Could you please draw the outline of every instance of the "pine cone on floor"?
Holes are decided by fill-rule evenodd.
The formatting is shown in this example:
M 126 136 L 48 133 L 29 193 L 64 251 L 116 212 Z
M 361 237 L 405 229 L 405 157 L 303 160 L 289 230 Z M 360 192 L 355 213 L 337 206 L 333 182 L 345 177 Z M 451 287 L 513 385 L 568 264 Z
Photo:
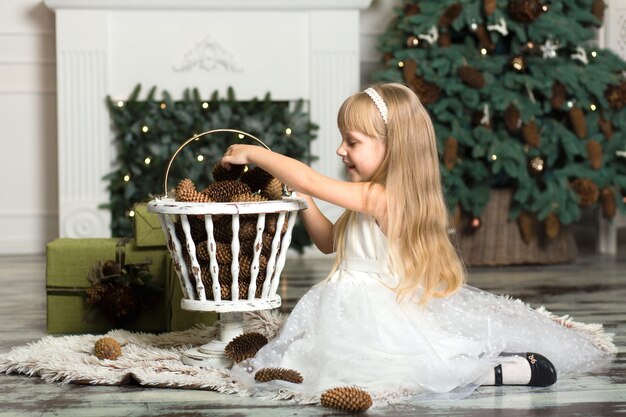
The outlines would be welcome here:
M 258 350 L 268 343 L 268 339 L 260 333 L 256 332 L 249 332 L 238 336 L 231 340 L 226 346 L 224 352 L 227 357 L 237 363 L 250 358 L 254 357 Z
M 356 387 L 339 387 L 326 390 L 320 397 L 321 405 L 328 408 L 332 408 L 353 413 L 360 413 L 364 412 L 372 406 L 372 397 L 365 391 Z
M 213 168 L 212 174 L 214 181 L 236 180 L 240 178 L 244 171 L 246 165 L 231 165 L 229 170 L 225 168 L 225 167 L 218 163 Z
M 120 344 L 114 339 L 109 337 L 104 337 L 97 340 L 94 345 L 94 355 L 99 359 L 103 359 L 114 360 L 118 358 L 122 353 Z
M 294 370 L 282 368 L 263 368 L 256 372 L 254 377 L 256 382 L 268 382 L 274 380 L 281 380 L 293 383 L 299 384 L 303 382 L 303 378 L 299 372 Z

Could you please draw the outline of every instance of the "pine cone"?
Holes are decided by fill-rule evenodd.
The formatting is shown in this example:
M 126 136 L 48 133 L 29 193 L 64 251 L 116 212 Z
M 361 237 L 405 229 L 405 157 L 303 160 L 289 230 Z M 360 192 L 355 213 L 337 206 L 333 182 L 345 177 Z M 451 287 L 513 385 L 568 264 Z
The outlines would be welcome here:
M 612 188 L 606 187 L 601 190 L 600 194 L 602 209 L 603 216 L 607 219 L 611 219 L 615 216 L 616 212 L 616 207 L 615 194 Z
M 103 277 L 107 277 L 119 275 L 121 271 L 120 272 L 120 267 L 119 263 L 113 260 L 108 260 L 102 265 L 102 269 L 101 267 Z
M 457 73 L 460 79 L 467 85 L 473 88 L 480 89 L 485 86 L 485 80 L 481 72 L 474 68 L 469 66 L 463 66 L 458 69 Z
M 188 216 L 188 219 L 190 227 L 191 235 L 195 245 L 207 240 L 206 225 L 205 227 L 204 219 L 194 216 Z M 180 220 L 174 223 L 176 235 L 183 247 L 186 251 L 187 243 L 186 236 L 184 233 L 182 226 L 182 221 Z
M 623 109 L 626 105 L 626 81 L 623 81 L 621 84 L 613 86 L 608 87 L 604 93 L 605 97 L 609 103 L 610 107 L 613 109 L 619 110 Z
M 215 254 L 217 262 L 221 264 L 226 264 L 232 262 L 232 257 L 231 248 L 230 244 L 220 242 L 216 242 Z M 210 261 L 210 257 L 208 247 L 208 241 L 203 241 L 196 245 L 196 256 L 199 261 L 208 262 Z
M 492 41 L 487 30 L 484 25 L 478 25 L 476 29 L 475 34 L 478 40 L 481 47 L 483 47 L 489 51 L 491 51 L 495 48 L 495 44 Z
M 505 111 L 504 120 L 506 128 L 512 133 L 517 132 L 520 128 L 522 123 L 521 120 L 520 111 L 512 104 L 510 104 Z
M 611 122 L 611 121 L 604 119 L 604 117 L 600 117 L 598 120 L 599 129 L 607 140 L 611 140 L 613 136 L 613 126 Z
M 604 16 L 605 8 L 606 6 L 603 0 L 594 0 L 592 4 L 592 8 L 591 10 L 593 15 L 602 23 Z
M 490 16 L 495 12 L 497 4 L 497 0 L 483 0 L 483 6 L 486 16 Z
M 123 284 L 107 285 L 106 291 L 98 304 L 102 311 L 104 316 L 111 322 L 117 324 L 122 324 L 135 317 L 139 310 L 138 300 L 135 292 L 132 287 Z
M 299 372 L 294 370 L 282 368 L 263 368 L 256 372 L 254 377 L 255 381 L 260 382 L 268 382 L 274 380 L 281 380 L 297 384 L 303 383 L 303 378 Z
M 523 241 L 528 245 L 534 240 L 536 232 L 536 220 L 534 214 L 522 210 L 517 220 L 520 233 Z
M 551 105 L 553 109 L 561 109 L 565 103 L 566 99 L 566 90 L 564 85 L 557 81 L 555 81 L 552 87 Z
M 593 140 L 589 140 L 586 145 L 587 156 L 592 168 L 596 170 L 600 169 L 602 167 L 603 161 L 602 147 L 597 141 Z
M 242 194 L 237 194 L 232 196 L 230 202 L 238 203 L 251 202 L 260 202 L 267 201 L 267 198 L 262 195 L 258 194 L 248 193 L 240 193 Z
M 198 192 L 194 183 L 190 179 L 186 178 L 181 181 L 178 185 L 175 190 L 175 200 L 183 202 L 212 202 L 213 200 L 208 196 Z
M 522 126 L 522 135 L 526 144 L 532 147 L 539 147 L 540 143 L 540 139 L 536 123 L 534 121 L 530 121 Z
M 258 350 L 268 343 L 268 339 L 260 333 L 256 332 L 248 332 L 240 335 L 231 340 L 226 346 L 224 352 L 227 357 L 237 363 L 250 358 L 254 357 Z
M 231 198 L 235 195 L 251 192 L 249 186 L 240 180 L 224 180 L 211 184 L 201 192 L 214 201 L 219 202 L 229 202 Z
M 544 229 L 546 236 L 550 239 L 554 239 L 559 236 L 561 223 L 558 217 L 555 213 L 550 213 L 544 221 Z
M 108 284 L 104 284 L 99 282 L 84 290 L 86 291 L 86 296 L 88 303 L 95 305 L 99 304 L 103 297 L 106 292 Z
M 453 169 L 457 161 L 458 157 L 458 142 L 454 137 L 449 137 L 445 140 L 444 147 L 444 165 L 449 171 Z
M 214 237 L 216 241 L 231 244 L 233 236 L 232 231 L 232 220 L 226 215 L 224 218 L 214 223 Z M 254 240 L 256 236 L 256 226 L 257 218 L 245 218 L 240 220 L 239 239 L 242 242 Z
M 585 118 L 584 113 L 581 108 L 576 107 L 572 107 L 569 111 L 569 117 L 573 132 L 581 139 L 584 139 L 587 135 L 586 119 Z
M 593 205 L 598 199 L 599 195 L 599 190 L 596 184 L 590 179 L 579 178 L 571 182 L 571 186 L 574 191 L 579 195 L 580 199 L 580 206 L 585 207 Z
M 411 59 L 406 59 L 402 62 L 404 63 L 402 70 L 403 70 L 403 76 L 404 80 L 408 83 L 412 83 L 413 81 L 417 79 L 417 62 Z
M 320 397 L 321 405 L 328 408 L 332 408 L 353 413 L 360 413 L 364 412 L 371 407 L 372 403 L 371 396 L 365 391 L 356 387 L 339 387 L 327 390 Z
M 462 10 L 462 5 L 459 3 L 455 3 L 447 8 L 442 15 L 439 20 L 438 25 L 440 27 L 447 27 L 451 25 L 456 18 L 461 14 Z
M 244 171 L 245 167 L 244 165 L 231 165 L 229 170 L 225 168 L 225 167 L 218 163 L 218 164 L 214 165 L 213 169 L 212 174 L 214 181 L 236 180 L 239 179 Z
M 509 5 L 509 13 L 513 19 L 519 22 L 524 23 L 529 23 L 536 19 L 541 15 L 542 11 L 542 6 L 539 0 L 510 0 Z
M 443 32 L 441 32 L 438 39 L 438 46 L 441 48 L 446 48 L 450 46 L 452 42 L 450 33 L 447 31 Z
M 405 5 L 404 12 L 405 16 L 412 16 L 420 13 L 420 9 L 418 4 L 414 3 L 408 3 Z
M 441 89 L 435 84 L 427 81 L 421 77 L 417 77 L 409 83 L 409 87 L 413 90 L 423 104 L 426 105 L 436 102 L 438 100 L 441 93 Z
M 99 339 L 95 342 L 94 349 L 94 354 L 98 359 L 102 359 L 115 360 L 121 355 L 121 347 L 119 343 L 114 339 L 109 337 L 104 337 Z
M 258 192 L 266 187 L 274 177 L 270 174 L 259 167 L 255 167 L 247 171 L 242 175 L 241 179 L 244 183 L 248 185 L 250 190 L 255 193 Z
M 283 185 L 278 179 L 274 178 L 261 190 L 261 195 L 265 197 L 269 200 L 282 200 L 283 190 Z

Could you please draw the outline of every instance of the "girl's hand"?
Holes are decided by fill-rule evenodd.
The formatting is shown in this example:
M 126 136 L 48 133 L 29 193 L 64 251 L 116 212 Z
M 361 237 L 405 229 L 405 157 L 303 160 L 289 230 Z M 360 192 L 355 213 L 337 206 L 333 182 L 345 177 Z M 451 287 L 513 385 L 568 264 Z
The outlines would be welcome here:
M 231 145 L 226 151 L 220 162 L 224 166 L 228 168 L 232 165 L 245 165 L 251 163 L 250 156 L 254 151 L 254 145 Z

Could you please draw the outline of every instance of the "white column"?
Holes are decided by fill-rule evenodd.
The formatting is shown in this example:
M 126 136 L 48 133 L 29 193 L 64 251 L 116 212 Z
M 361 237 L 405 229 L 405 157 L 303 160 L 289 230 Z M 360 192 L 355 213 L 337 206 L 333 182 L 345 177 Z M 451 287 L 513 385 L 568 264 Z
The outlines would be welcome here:
M 336 118 L 340 105 L 348 96 L 357 92 L 360 86 L 359 53 L 359 10 L 337 12 L 317 11 L 311 12 L 311 57 L 310 61 L 311 93 L 311 119 L 319 124 L 317 139 L 311 143 L 311 153 L 320 158 L 312 164 L 313 168 L 328 176 L 339 179 L 343 178 L 344 174 L 341 163 L 335 152 L 340 142 L 340 136 L 337 126 Z M 344 210 L 323 202 L 318 202 L 323 213 L 334 221 Z
M 108 36 L 107 13 L 87 10 L 56 10 L 57 38 L 57 66 L 58 142 L 59 192 L 59 236 L 64 237 L 110 237 L 110 212 L 97 206 L 110 200 L 102 176 L 111 171 L 111 139 L 109 125 L 109 116 L 104 101 L 107 94 L 107 44 Z

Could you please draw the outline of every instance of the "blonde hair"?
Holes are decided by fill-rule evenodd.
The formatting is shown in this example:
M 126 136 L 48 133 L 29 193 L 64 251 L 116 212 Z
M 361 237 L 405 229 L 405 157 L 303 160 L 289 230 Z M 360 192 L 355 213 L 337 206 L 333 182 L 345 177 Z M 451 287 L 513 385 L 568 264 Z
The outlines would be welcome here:
M 395 289 L 399 298 L 421 294 L 419 302 L 424 303 L 431 297 L 443 297 L 458 291 L 465 279 L 465 269 L 448 235 L 450 218 L 443 196 L 434 128 L 426 109 L 410 89 L 398 82 L 373 86 L 388 107 L 388 121 L 386 125 L 371 98 L 364 92 L 354 94 L 343 103 L 338 113 L 338 126 L 341 132 L 356 130 L 385 143 L 385 156 L 370 182 L 382 184 L 386 188 L 387 210 L 387 233 L 389 244 L 389 261 L 392 269 L 401 279 Z M 345 234 L 347 226 L 353 217 L 352 212 L 346 211 L 335 224 L 334 241 L 337 257 L 335 269 L 345 254 Z

